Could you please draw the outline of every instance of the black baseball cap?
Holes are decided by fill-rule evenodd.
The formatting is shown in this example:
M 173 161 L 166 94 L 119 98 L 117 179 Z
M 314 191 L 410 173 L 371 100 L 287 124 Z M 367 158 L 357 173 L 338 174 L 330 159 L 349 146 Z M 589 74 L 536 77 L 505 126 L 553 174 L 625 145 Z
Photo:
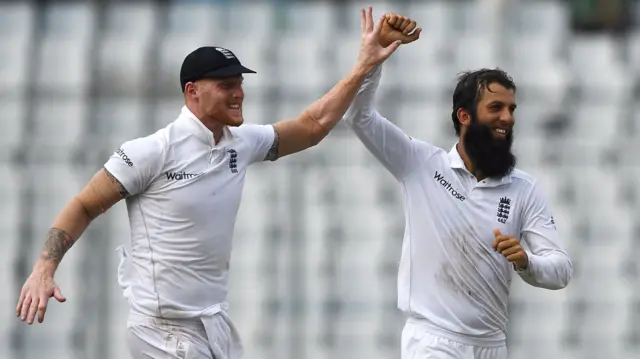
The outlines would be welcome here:
M 207 46 L 198 48 L 186 56 L 181 67 L 180 76 L 181 89 L 184 93 L 186 83 L 208 78 L 221 78 L 239 75 L 245 73 L 255 73 L 257 72 L 243 66 L 233 52 L 225 48 L 214 46 Z

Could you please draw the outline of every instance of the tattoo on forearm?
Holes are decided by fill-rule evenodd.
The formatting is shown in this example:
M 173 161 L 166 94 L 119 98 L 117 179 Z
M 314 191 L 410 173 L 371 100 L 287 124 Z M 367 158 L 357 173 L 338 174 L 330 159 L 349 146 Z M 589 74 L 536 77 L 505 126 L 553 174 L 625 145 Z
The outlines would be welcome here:
M 277 131 L 274 131 L 274 141 L 266 156 L 264 160 L 267 161 L 274 161 L 278 159 L 278 157 L 279 135 Z
M 118 187 L 118 191 L 122 199 L 126 198 L 130 195 L 126 189 L 115 176 L 109 172 L 106 168 L 102 168 L 110 180 L 111 182 L 115 183 Z
M 54 262 L 59 263 L 68 250 L 72 247 L 75 242 L 71 236 L 62 230 L 55 228 L 51 228 L 48 232 L 41 258 L 45 260 Z

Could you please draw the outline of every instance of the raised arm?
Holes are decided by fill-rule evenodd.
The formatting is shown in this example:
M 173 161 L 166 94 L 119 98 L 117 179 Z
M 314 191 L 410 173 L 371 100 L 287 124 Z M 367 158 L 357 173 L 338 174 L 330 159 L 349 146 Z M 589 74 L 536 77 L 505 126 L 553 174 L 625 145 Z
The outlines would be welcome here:
M 367 76 L 354 101 L 344 117 L 345 122 L 354 132 L 371 153 L 398 179 L 402 179 L 414 164 L 413 158 L 418 142 L 405 134 L 402 130 L 382 116 L 376 111 L 375 104 L 376 91 L 381 78 L 382 64 L 375 67 Z M 396 15 L 388 15 L 389 20 L 385 25 L 387 37 L 403 39 L 403 43 L 408 43 L 417 40 L 420 33 L 420 28 L 408 36 L 415 27 L 415 21 Z
M 316 145 L 329 133 L 346 112 L 356 95 L 365 77 L 374 67 L 387 59 L 400 45 L 401 41 L 395 42 L 386 47 L 379 44 L 380 34 L 385 17 L 381 17 L 374 29 L 374 25 L 371 6 L 366 11 L 362 9 L 362 42 L 356 66 L 326 94 L 302 112 L 299 117 L 278 122 L 274 126 L 276 134 L 276 140 L 274 150 L 270 151 L 267 159 L 272 159 L 295 153 Z
M 527 254 L 528 264 L 525 270 L 518 272 L 523 280 L 533 286 L 549 289 L 560 289 L 567 286 L 573 274 L 572 262 L 566 251 L 562 248 L 554 220 L 546 200 L 536 184 L 532 189 L 524 213 L 522 235 L 530 250 Z
M 159 166 L 162 162 L 162 147 L 160 141 L 152 136 L 128 142 L 114 153 L 104 167 L 93 176 L 87 184 L 61 211 L 46 234 L 44 247 L 21 291 L 16 310 L 16 316 L 32 325 L 37 312 L 39 323 L 43 322 L 49 298 L 53 297 L 63 303 L 66 299 L 54 281 L 54 275 L 64 256 L 82 235 L 92 221 L 122 199 L 143 191 L 159 170 Z

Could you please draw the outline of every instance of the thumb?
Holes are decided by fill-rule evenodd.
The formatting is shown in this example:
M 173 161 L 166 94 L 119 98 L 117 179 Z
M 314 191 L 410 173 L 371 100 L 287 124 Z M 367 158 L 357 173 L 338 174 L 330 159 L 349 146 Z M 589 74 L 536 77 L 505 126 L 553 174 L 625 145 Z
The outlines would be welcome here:
M 61 303 L 66 301 L 66 299 L 62 294 L 60 288 L 56 286 L 54 289 L 54 291 L 53 295 L 55 298 L 57 300 Z
M 414 33 L 408 36 L 409 39 L 408 39 L 407 43 L 413 42 L 419 39 L 420 35 L 423 29 L 419 28 L 415 30 Z
M 493 232 L 494 232 L 494 236 L 497 237 L 502 235 L 501 231 L 497 228 L 495 228 Z
M 396 51 L 401 44 L 403 42 L 400 40 L 396 40 L 398 41 L 395 41 L 384 49 L 385 57 L 386 58 L 388 57 Z

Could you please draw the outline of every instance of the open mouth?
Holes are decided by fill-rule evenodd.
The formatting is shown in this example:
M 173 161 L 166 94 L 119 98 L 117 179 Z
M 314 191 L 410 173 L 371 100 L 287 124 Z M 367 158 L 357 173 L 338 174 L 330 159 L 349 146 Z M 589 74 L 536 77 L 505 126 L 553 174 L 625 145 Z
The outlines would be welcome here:
M 239 104 L 230 104 L 227 106 L 231 109 L 239 110 L 241 107 L 241 105 Z
M 498 135 L 506 137 L 508 132 L 508 130 L 501 128 L 498 128 L 494 129 L 494 133 L 495 131 Z

